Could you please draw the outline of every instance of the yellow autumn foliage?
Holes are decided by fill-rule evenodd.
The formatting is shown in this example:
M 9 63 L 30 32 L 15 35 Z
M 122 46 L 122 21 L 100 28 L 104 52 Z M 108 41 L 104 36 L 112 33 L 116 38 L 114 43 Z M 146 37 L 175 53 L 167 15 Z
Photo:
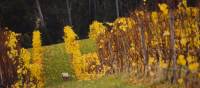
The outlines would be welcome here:
M 148 64 L 151 65 L 156 63 L 156 59 L 153 57 L 149 57 Z
M 163 60 L 162 59 L 159 61 L 159 65 L 161 69 L 162 68 L 166 69 L 168 67 L 168 63 L 167 63 Z
M 199 64 L 200 63 L 197 62 L 189 64 L 188 68 L 189 68 L 190 71 L 194 71 L 198 70 L 199 66 Z
M 96 52 L 92 53 L 84 54 L 82 55 L 80 50 L 80 46 L 77 40 L 76 41 L 77 36 L 73 31 L 73 30 L 70 26 L 66 26 L 65 28 L 64 26 L 64 36 L 65 46 L 66 52 L 70 54 L 71 56 L 72 62 L 71 62 L 76 78 L 80 80 L 87 80 L 96 79 L 101 77 L 105 74 L 105 70 L 104 72 L 103 70 L 97 73 L 98 72 L 92 71 L 91 73 L 90 69 L 96 69 L 96 66 L 100 65 L 100 62 Z M 94 24 L 96 25 L 100 25 L 102 24 L 96 23 Z M 94 37 L 93 35 L 92 39 L 94 39 L 98 36 Z M 92 30 L 95 31 L 95 30 L 96 29 Z
M 34 31 L 33 34 L 32 47 L 33 45 L 32 53 L 33 57 L 32 55 L 32 63 L 34 63 L 30 65 L 30 69 L 32 74 L 31 74 L 33 78 L 35 78 L 37 81 L 37 87 L 42 88 L 44 87 L 43 68 L 42 62 L 43 56 L 42 52 L 43 52 L 42 50 L 40 33 L 37 29 L 37 31 Z
M 188 63 L 191 63 L 195 61 L 195 59 L 190 55 L 188 55 L 186 59 L 187 59 Z
M 163 14 L 163 15 L 167 16 L 169 11 L 168 9 L 168 5 L 164 3 L 160 4 L 158 4 L 159 7 Z
M 158 13 L 156 12 L 152 12 L 151 14 L 151 18 L 154 23 L 157 24 L 158 22 Z
M 20 57 L 22 60 L 24 64 L 24 67 L 29 68 L 31 56 L 30 52 L 26 49 L 22 48 L 20 51 Z
M 121 30 L 125 31 L 129 29 L 133 29 L 135 22 L 133 19 L 129 18 L 121 17 L 122 18 L 117 18 L 114 22 L 114 29 Z
M 93 21 L 92 24 L 91 23 L 89 30 L 90 28 L 89 37 L 90 39 L 95 40 L 96 40 L 96 39 L 100 34 L 105 32 L 106 28 L 102 23 L 97 21 Z M 109 24 L 111 25 L 110 22 Z
M 65 27 L 64 28 L 64 34 L 65 48 L 67 53 L 71 55 L 72 60 L 71 64 L 72 62 L 72 67 L 74 71 L 76 77 L 79 79 L 80 76 L 79 76 L 82 72 L 81 73 L 82 62 L 80 48 L 78 41 L 76 41 L 77 36 L 73 31 L 72 27 L 68 26 L 67 26 Z
M 183 84 L 184 81 L 183 78 L 179 78 L 178 81 L 179 84 Z
M 20 50 L 20 55 L 19 64 L 20 64 L 17 69 L 18 79 L 20 80 L 16 81 L 18 82 L 13 85 L 14 86 L 17 88 L 21 88 L 19 87 L 23 85 L 24 86 L 27 84 L 22 84 L 24 80 L 24 76 L 23 78 L 24 74 L 26 77 L 28 75 L 28 71 L 30 71 L 30 58 L 31 56 L 29 52 L 27 52 L 29 51 L 23 48 Z
M 9 34 L 8 39 L 5 43 L 7 46 L 8 47 L 11 49 L 7 52 L 7 54 L 9 57 L 10 58 L 16 58 L 14 57 L 18 56 L 18 51 L 16 49 L 17 46 L 16 45 L 17 41 L 18 43 L 17 38 L 17 34 L 15 32 L 9 31 L 8 32 L 8 36 Z
M 14 88 L 22 88 L 22 85 L 25 88 L 29 87 L 34 88 L 37 86 L 37 87 L 42 88 L 44 87 L 43 78 L 41 67 L 41 64 L 37 63 L 38 61 L 36 60 L 41 59 L 41 58 L 39 54 L 32 54 L 36 56 L 33 56 L 34 59 L 31 59 L 31 55 L 27 49 L 23 48 L 22 48 L 19 50 L 17 50 L 17 42 L 18 44 L 17 36 L 19 35 L 14 32 L 8 31 L 9 36 L 8 37 L 8 41 L 5 42 L 5 43 L 10 49 L 7 54 L 8 54 L 9 58 L 11 58 L 15 61 L 17 62 L 17 75 L 18 79 L 15 83 L 15 84 L 10 85 Z M 40 44 L 39 45 L 34 45 L 33 46 L 41 47 L 40 41 L 40 39 L 36 39 L 41 37 L 38 35 L 36 35 L 37 37 L 32 38 L 35 39 L 34 41 L 33 44 L 38 44 Z M 36 51 L 33 53 L 38 53 L 38 51 L 37 49 L 32 49 Z M 36 41 L 38 42 L 36 43 L 35 41 Z M 40 54 L 42 53 L 40 52 L 39 52 Z M 33 64 L 31 63 L 32 61 L 33 63 Z M 35 57 L 37 58 L 34 58 Z
M 182 0 L 183 5 L 186 7 L 187 7 L 187 0 Z
M 186 46 L 187 41 L 186 38 L 182 38 L 181 41 L 180 41 L 183 46 Z
M 184 59 L 184 55 L 179 55 L 178 58 L 177 62 L 178 64 L 183 66 L 186 65 L 186 60 Z

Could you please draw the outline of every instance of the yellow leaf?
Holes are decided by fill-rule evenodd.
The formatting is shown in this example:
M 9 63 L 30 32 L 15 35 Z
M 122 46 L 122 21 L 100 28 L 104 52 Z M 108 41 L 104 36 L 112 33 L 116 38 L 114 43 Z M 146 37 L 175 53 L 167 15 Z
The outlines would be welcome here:
M 152 12 L 151 17 L 152 21 L 156 24 L 158 21 L 158 16 L 157 12 Z
M 163 61 L 165 60 L 160 60 L 160 67 L 163 68 L 167 68 L 168 66 L 168 64 Z
M 188 67 L 190 71 L 194 71 L 198 70 L 199 64 L 196 62 L 188 65 L 190 66 Z
M 184 80 L 182 79 L 184 78 L 180 78 L 179 80 L 178 78 L 178 83 L 181 84 L 182 84 Z
M 158 5 L 160 9 L 163 13 L 163 15 L 168 15 L 168 5 L 166 4 L 158 4 Z
M 187 41 L 186 38 L 182 38 L 181 40 L 181 44 L 184 46 L 186 46 Z
M 149 63 L 148 61 L 149 65 L 151 65 L 155 63 L 155 58 L 153 57 L 149 57 Z
M 190 63 L 194 61 L 194 60 L 191 55 L 188 55 L 187 59 L 188 63 Z
M 170 34 L 170 32 L 166 30 L 163 35 L 165 36 L 169 36 Z
M 179 65 L 183 65 L 183 67 L 186 63 L 186 60 L 184 59 L 184 55 L 179 55 L 178 58 L 177 62 Z

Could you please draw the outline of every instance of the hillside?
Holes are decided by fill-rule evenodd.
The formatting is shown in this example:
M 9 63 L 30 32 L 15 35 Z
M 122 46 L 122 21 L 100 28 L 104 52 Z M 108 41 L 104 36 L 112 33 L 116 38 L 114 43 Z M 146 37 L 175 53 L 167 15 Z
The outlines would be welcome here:
M 44 46 L 44 65 L 46 81 L 46 87 L 51 88 L 100 88 L 104 87 L 105 88 L 132 88 L 135 86 L 131 86 L 127 84 L 126 84 L 124 79 L 122 79 L 122 76 L 116 75 L 111 76 L 102 78 L 102 79 L 90 81 L 79 81 L 73 78 L 67 81 L 63 81 L 61 75 L 62 72 L 68 72 L 71 74 L 73 74 L 71 68 L 70 70 L 69 58 L 67 54 L 65 53 L 64 49 L 64 45 L 62 42 L 61 44 L 57 44 L 48 46 Z M 86 53 L 95 51 L 95 42 L 87 39 L 84 40 L 80 40 L 81 49 L 82 53 Z

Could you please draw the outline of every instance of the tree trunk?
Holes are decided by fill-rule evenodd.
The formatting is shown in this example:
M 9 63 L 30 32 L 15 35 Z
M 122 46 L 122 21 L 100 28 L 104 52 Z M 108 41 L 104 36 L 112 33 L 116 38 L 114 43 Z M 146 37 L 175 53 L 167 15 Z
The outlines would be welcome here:
M 119 0 L 115 0 L 116 8 L 116 14 L 118 18 L 119 16 Z
M 36 5 L 39 15 L 41 23 L 41 26 L 45 28 L 46 27 L 45 24 L 43 15 L 41 9 L 40 5 L 39 0 L 34 0 L 36 1 Z
M 175 83 L 177 79 L 177 73 L 176 75 L 177 66 L 176 62 L 177 63 L 176 57 L 176 53 L 175 50 L 176 52 L 175 47 L 175 35 L 174 20 L 174 15 L 173 11 L 174 5 L 172 0 L 170 0 L 169 2 L 168 0 L 169 7 L 170 5 L 169 12 L 169 21 L 170 35 L 170 44 L 171 54 L 171 58 L 173 62 L 173 77 L 172 82 Z
M 144 28 L 139 27 L 141 28 L 139 28 L 141 34 L 141 38 L 142 52 L 144 60 L 144 71 L 146 75 L 146 66 L 148 61 L 147 60 L 148 56 L 147 58 L 147 49 L 145 43 L 145 38 L 144 31 L 145 33 Z M 142 25 L 141 24 L 141 26 L 142 26 Z
M 71 3 L 69 3 L 69 0 L 66 0 L 67 8 L 68 15 L 69 23 L 72 27 L 72 23 L 71 10 Z

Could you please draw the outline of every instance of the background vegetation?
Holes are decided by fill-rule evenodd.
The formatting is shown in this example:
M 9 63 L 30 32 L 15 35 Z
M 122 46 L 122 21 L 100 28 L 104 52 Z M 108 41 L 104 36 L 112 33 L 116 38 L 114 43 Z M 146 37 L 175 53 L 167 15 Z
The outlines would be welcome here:
M 200 37 L 199 32 L 200 24 L 200 14 L 199 1 L 177 0 L 159 0 L 153 3 L 153 0 L 144 0 L 136 3 L 137 7 L 129 7 L 132 1 L 117 0 L 113 0 L 114 4 L 108 5 L 102 0 L 89 0 L 81 3 L 70 0 L 65 0 L 65 6 L 61 1 L 55 2 L 61 4 L 57 6 L 49 0 L 50 7 L 43 0 L 26 1 L 30 4 L 24 4 L 24 0 L 9 2 L 5 0 L 0 4 L 2 13 L 1 18 L 1 22 L 0 37 L 2 39 L 0 49 L 2 50 L 0 53 L 0 87 L 17 88 L 29 88 L 58 87 L 93 88 L 112 87 L 116 88 L 143 87 L 175 87 L 198 88 L 200 85 Z M 52 18 L 52 13 L 54 13 L 58 23 L 55 23 L 55 20 L 47 21 Z M 49 44 L 61 42 L 64 40 L 64 44 L 46 45 Z M 17 8 L 16 3 L 21 3 L 22 9 Z M 10 31 L 6 26 L 12 29 L 16 28 L 15 32 Z M 108 7 L 112 8 L 111 12 L 106 12 Z M 70 76 L 62 75 L 63 72 L 69 73 Z M 28 50 L 22 47 L 33 47 Z M 191 3 L 195 3 L 193 7 L 189 7 Z M 20 18 L 22 11 L 25 15 Z M 27 27 L 31 30 L 22 30 Z M 80 39 L 89 37 L 89 39 L 80 40 Z M 12 3 L 10 11 L 8 6 Z M 26 7 L 22 5 L 30 6 L 31 8 Z M 28 21 L 22 24 L 23 20 Z M 79 5 L 84 7 L 79 9 Z M 58 8 L 60 6 L 66 10 Z M 112 14 L 110 18 L 107 14 Z M 63 81 L 65 77 L 68 81 Z M 84 14 L 80 16 L 79 12 Z M 22 29 L 18 31 L 18 27 Z M 62 12 L 63 15 L 58 15 Z M 28 24 L 30 20 L 32 23 Z M 53 5 L 51 8 L 51 2 Z M 10 15 L 11 13 L 16 15 Z M 20 13 L 14 11 L 16 10 Z
M 54 0 L 4 0 L 0 0 L 0 26 L 3 27 L 9 27 L 9 29 L 14 30 L 12 31 L 23 33 L 21 43 L 22 41 L 22 46 L 29 47 L 31 47 L 31 38 L 33 29 L 35 29 L 37 24 L 37 19 L 40 18 L 40 14 L 38 10 L 38 6 L 36 2 L 37 1 L 39 2 L 40 7 L 43 17 L 45 25 L 45 28 L 42 27 L 42 34 L 43 44 L 49 44 L 61 42 L 63 41 L 62 36 L 63 36 L 63 32 L 62 30 L 65 25 L 73 25 L 73 27 L 80 39 L 89 37 L 87 36 L 89 29 L 89 24 L 91 24 L 93 20 L 97 20 L 103 22 L 111 22 L 115 20 L 118 16 L 116 12 L 116 1 L 118 1 L 118 5 L 119 15 L 120 17 L 129 16 L 130 12 L 131 12 L 136 9 L 143 7 L 142 4 L 143 4 L 143 0 L 59 0 L 55 2 Z M 161 2 L 165 2 L 168 0 L 147 0 L 147 5 L 148 10 L 152 11 L 153 10 L 158 10 L 157 4 Z M 197 5 L 198 0 L 188 0 L 189 5 L 192 6 Z M 71 16 L 69 17 L 68 11 L 69 12 L 70 11 L 71 12 Z M 180 0 L 174 0 L 177 2 Z M 70 23 L 70 19 L 71 17 L 71 21 Z

